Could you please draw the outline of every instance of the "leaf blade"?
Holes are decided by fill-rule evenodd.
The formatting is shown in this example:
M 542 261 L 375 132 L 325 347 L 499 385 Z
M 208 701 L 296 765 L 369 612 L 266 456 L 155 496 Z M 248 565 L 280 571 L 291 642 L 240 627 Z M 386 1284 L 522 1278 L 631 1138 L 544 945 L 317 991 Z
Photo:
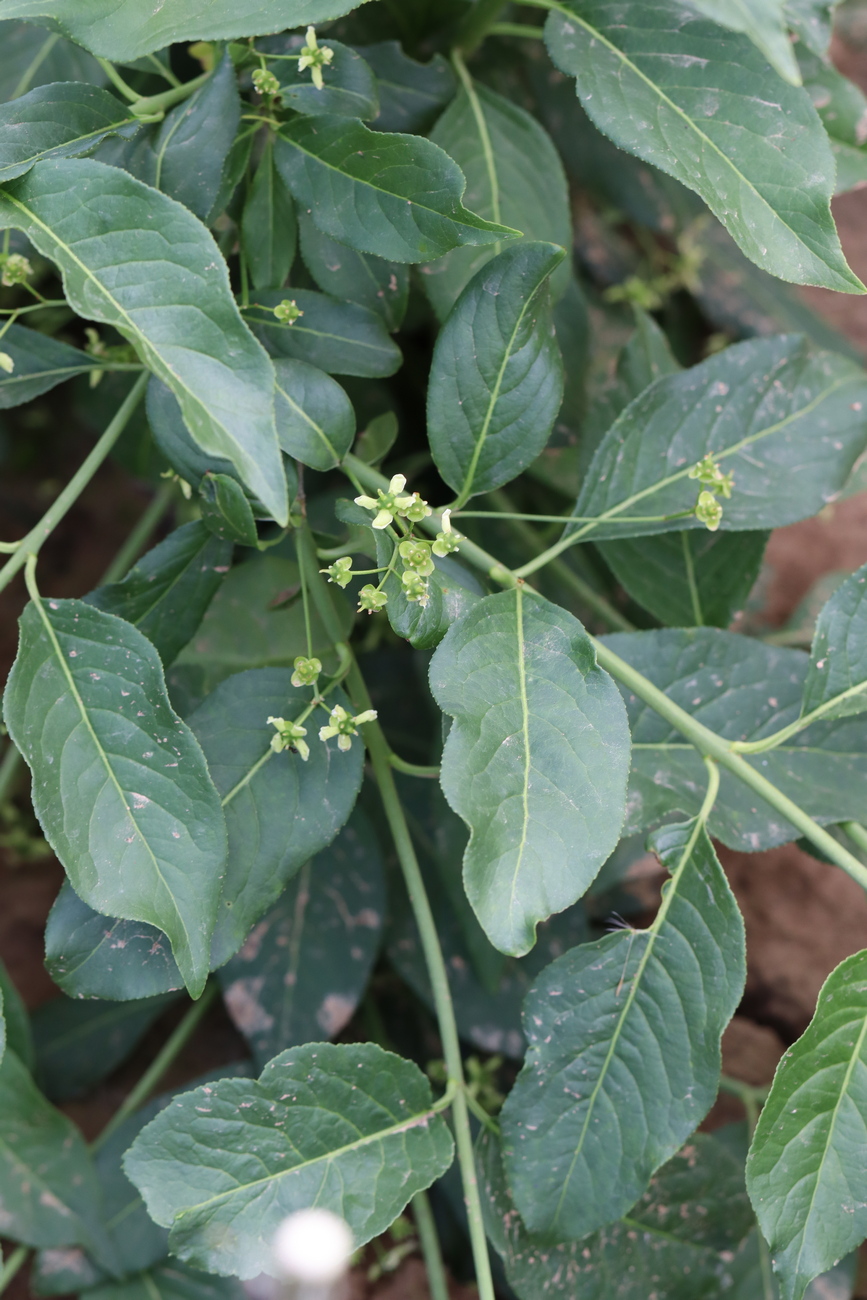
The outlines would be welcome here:
M 836 718 L 863 712 L 867 707 L 867 661 L 864 654 L 865 634 L 867 630 L 867 607 L 864 600 L 867 566 L 863 566 L 847 578 L 836 590 L 820 611 L 815 627 L 809 667 L 804 684 L 803 713 L 808 715 L 820 709 L 824 718 Z
M 55 157 L 69 157 L 90 149 L 110 133 L 136 131 L 140 124 L 124 107 L 116 97 L 105 90 L 78 82 L 61 82 L 39 87 L 0 107 L 0 182 L 5 182 L 23 174 L 40 159 Z

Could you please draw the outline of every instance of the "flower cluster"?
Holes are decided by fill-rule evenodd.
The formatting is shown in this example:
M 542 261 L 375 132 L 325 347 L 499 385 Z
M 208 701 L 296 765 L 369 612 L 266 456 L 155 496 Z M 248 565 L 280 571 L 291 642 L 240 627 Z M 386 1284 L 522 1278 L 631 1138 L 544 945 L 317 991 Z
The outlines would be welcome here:
M 688 477 L 699 482 L 702 486 L 694 510 L 695 517 L 711 531 L 717 531 L 723 514 L 723 507 L 717 497 L 721 496 L 726 499 L 731 498 L 734 481 L 733 473 L 723 473 L 712 454 L 708 453 L 705 457 L 689 470 Z
M 5 287 L 11 287 L 26 283 L 32 272 L 32 266 L 27 257 L 19 254 L 8 254 L 0 258 L 0 265 L 2 269 L 0 273 L 0 284 Z

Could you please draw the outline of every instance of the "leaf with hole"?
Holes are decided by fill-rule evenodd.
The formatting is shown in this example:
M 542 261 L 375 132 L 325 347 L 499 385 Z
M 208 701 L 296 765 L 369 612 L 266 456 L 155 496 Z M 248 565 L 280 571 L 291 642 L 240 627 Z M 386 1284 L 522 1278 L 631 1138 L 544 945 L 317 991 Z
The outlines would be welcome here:
M 740 912 L 703 826 L 698 820 L 664 827 L 653 835 L 653 848 L 671 874 L 654 923 L 646 930 L 626 929 L 571 950 L 543 972 L 525 1000 L 524 1025 L 529 1044 L 525 1065 L 501 1112 L 504 1162 L 518 1209 L 528 1230 L 561 1240 L 579 1239 L 624 1215 L 644 1192 L 653 1173 L 676 1152 L 709 1110 L 719 1089 L 720 1038 L 742 995 L 746 973 L 744 927 Z
M 534 945 L 537 923 L 575 902 L 585 891 L 618 840 L 623 816 L 630 741 L 627 724 L 614 682 L 598 667 L 592 644 L 580 623 L 564 610 L 519 588 L 479 600 L 447 633 L 430 663 L 431 690 L 443 711 L 454 718 L 443 752 L 441 780 L 446 799 L 472 830 L 464 861 L 464 883 L 475 913 L 495 947 L 518 957 Z

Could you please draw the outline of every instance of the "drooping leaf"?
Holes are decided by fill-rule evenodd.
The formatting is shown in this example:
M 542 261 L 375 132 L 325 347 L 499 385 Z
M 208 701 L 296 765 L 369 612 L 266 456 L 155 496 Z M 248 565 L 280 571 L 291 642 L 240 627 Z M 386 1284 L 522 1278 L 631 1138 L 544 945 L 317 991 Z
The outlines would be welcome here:
M 59 265 L 70 305 L 84 317 L 112 325 L 137 348 L 146 363 L 174 392 L 192 434 L 203 450 L 227 457 L 280 524 L 288 519 L 288 505 L 273 416 L 274 379 L 268 358 L 244 325 L 231 296 L 226 266 L 211 236 L 189 211 L 116 168 L 88 159 L 38 162 L 27 174 L 0 189 L 0 224 L 22 229 L 40 251 Z
M 241 216 L 241 238 L 247 265 L 254 289 L 279 288 L 284 284 L 289 274 L 295 254 L 297 235 L 296 218 L 294 205 L 274 165 L 273 139 L 269 134 L 250 187 Z
M 2 961 L 0 961 L 0 1016 L 3 1026 L 0 1030 L 5 1046 L 14 1051 L 26 1069 L 32 1071 L 34 1056 L 33 1043 L 28 1014 L 22 998 Z M 2 1060 L 2 1049 L 0 1049 L 0 1060 Z
M 600 547 L 606 562 L 629 595 L 667 626 L 707 626 L 728 627 L 735 613 L 743 607 L 757 577 L 769 534 L 760 530 L 730 533 L 691 530 L 663 534 L 657 537 L 603 542 Z
M 153 142 L 154 166 L 153 185 L 183 204 L 204 221 L 214 206 L 221 187 L 224 165 L 236 136 L 240 120 L 241 106 L 232 60 L 225 52 L 210 77 L 193 95 L 170 111 L 160 125 Z
M 477 1145 L 483 1208 L 489 1238 L 504 1262 L 507 1279 L 520 1300 L 539 1300 L 560 1296 L 570 1300 L 578 1294 L 584 1300 L 645 1300 L 653 1294 L 666 1300 L 714 1300 L 726 1291 L 731 1253 L 750 1228 L 752 1217 L 743 1187 L 742 1171 L 733 1157 L 712 1136 L 698 1134 L 656 1174 L 647 1191 L 624 1218 L 582 1240 L 554 1243 L 534 1237 L 522 1224 L 505 1177 L 499 1143 L 490 1133 L 484 1133 Z
M 147 1030 L 174 999 L 172 994 L 135 1002 L 103 1002 L 91 1000 L 78 1000 L 62 996 L 42 1004 L 34 1014 L 32 1023 L 36 1057 L 36 1076 L 42 1089 L 52 1101 L 62 1102 L 86 1092 L 125 1060 Z
M 242 487 L 233 476 L 209 473 L 203 477 L 199 486 L 199 495 L 202 521 L 208 531 L 220 540 L 249 547 L 257 547 L 258 535 L 254 515 Z
M 180 1096 L 140 1134 L 125 1158 L 126 1173 L 141 1191 L 152 1218 L 170 1228 L 170 1249 L 181 1259 L 199 1266 L 227 1270 L 242 1278 L 273 1270 L 269 1240 L 283 1215 L 314 1204 L 343 1215 L 360 1245 L 387 1228 L 415 1192 L 428 1186 L 450 1166 L 454 1147 L 445 1119 L 435 1113 L 429 1083 L 417 1066 L 371 1044 L 336 1045 L 318 1043 L 287 1050 L 268 1063 L 258 1081 L 229 1080 Z M 255 1161 L 243 1153 L 255 1143 Z
M 801 85 L 801 76 L 786 26 L 785 0 L 743 0 L 735 5 L 724 0 L 687 0 L 687 6 L 723 27 L 747 35 L 781 77 L 795 87 Z
M 348 1022 L 363 995 L 379 946 L 385 907 L 385 886 L 381 851 L 369 822 L 358 808 L 331 847 L 304 865 L 274 906 L 254 928 L 240 951 L 219 973 L 228 1014 L 249 1043 L 259 1070 L 281 1050 L 303 1043 L 336 1037 Z
M 393 374 L 402 364 L 401 352 L 390 336 L 380 315 L 358 304 L 340 301 L 326 294 L 294 288 L 290 290 L 260 290 L 244 313 L 245 319 L 273 356 L 300 360 L 327 372 L 364 377 L 383 377 Z M 272 309 L 286 299 L 292 300 L 303 315 L 292 323 L 277 321 Z
M 809 662 L 804 652 L 776 647 L 716 629 L 663 630 L 603 637 L 603 643 L 639 670 L 685 710 L 727 740 L 757 740 L 787 727 L 800 717 L 803 687 Z M 765 753 L 744 756 L 745 760 L 822 825 L 861 817 L 863 810 L 862 794 L 867 773 L 867 739 L 859 719 L 844 718 L 837 721 L 819 721 Z M 691 743 L 623 687 L 634 741 L 625 833 L 653 825 L 675 808 L 691 816 L 698 812 L 704 787 L 703 763 Z M 722 771 L 719 797 L 709 819 L 710 833 L 729 847 L 752 853 L 796 839 L 799 832 L 778 812 L 729 773 Z
M 170 665 L 196 631 L 206 610 L 229 570 L 232 556 L 231 544 L 216 538 L 200 521 L 183 525 L 145 554 L 121 581 L 97 588 L 84 598 L 86 603 L 134 624 L 158 650 L 164 666 Z
M 286 107 L 300 113 L 315 116 L 334 114 L 345 118 L 367 120 L 376 116 L 379 106 L 376 80 L 371 69 L 360 53 L 339 41 L 328 38 L 322 43 L 332 51 L 322 87 L 316 87 L 308 69 L 299 70 L 298 62 L 286 56 L 298 55 L 305 44 L 305 35 L 297 34 L 267 38 L 258 42 L 256 47 L 265 57 L 268 68 L 279 78 L 281 99 Z M 281 57 L 269 59 L 273 54 Z
M 0 410 L 18 406 L 29 401 L 70 378 L 99 368 L 99 361 L 86 353 L 40 332 L 13 324 L 5 330 L 0 347 L 11 358 L 13 365 L 11 372 L 0 371 Z
M 431 137 L 461 168 L 467 179 L 466 203 L 483 217 L 515 227 L 526 239 L 549 242 L 570 249 L 572 237 L 566 182 L 559 156 L 544 128 L 527 112 L 483 85 L 475 84 L 470 92 L 464 87 L 437 123 Z M 501 252 L 501 243 L 489 247 L 453 250 L 440 260 L 424 268 L 424 287 L 440 319 L 445 319 L 464 287 L 488 259 Z M 552 285 L 555 298 L 565 290 L 569 277 L 569 265 L 565 262 L 553 272 Z
M 867 1153 L 867 1010 L 867 951 L 848 957 L 829 977 L 821 990 L 815 1015 L 806 1031 L 782 1058 L 757 1126 L 747 1164 L 747 1188 L 761 1228 L 769 1244 L 784 1300 L 800 1300 L 808 1283 L 860 1244 L 867 1231 L 867 1211 L 862 1190 L 864 1161 Z
M 455 79 L 449 64 L 441 54 L 436 54 L 426 63 L 421 63 L 406 55 L 397 41 L 383 41 L 372 45 L 358 47 L 359 51 L 376 75 L 379 100 L 379 111 L 372 124 L 375 129 L 387 132 L 424 132 L 440 109 L 445 105 L 455 92 Z
M 748 38 L 706 22 L 676 0 L 631 0 L 626 8 L 615 0 L 564 0 L 546 21 L 546 42 L 554 62 L 574 77 L 582 104 L 597 127 L 622 148 L 661 169 L 698 193 L 753 262 L 781 278 L 849 292 L 865 291 L 845 261 L 830 211 L 835 169 L 829 143 L 807 92 L 782 82 Z
M 563 365 L 551 324 L 548 279 L 563 257 L 563 249 L 551 244 L 521 242 L 482 267 L 465 288 L 439 334 L 433 354 L 427 401 L 428 434 L 433 458 L 443 479 L 456 491 L 462 504 L 472 495 L 492 490 L 517 476 L 544 448 L 561 403 L 563 392 Z
M 302 213 L 300 220 L 301 254 L 307 268 L 321 289 L 335 297 L 356 302 L 381 316 L 389 331 L 394 331 L 400 327 L 406 312 L 409 288 L 409 273 L 406 265 L 385 260 L 338 243 L 318 229 L 309 215 Z
M 135 1273 L 119 1281 L 108 1281 L 87 1290 L 88 1300 L 244 1300 L 245 1292 L 239 1281 L 232 1277 L 222 1277 L 200 1271 L 175 1260 L 169 1260 L 141 1273 Z
M 543 972 L 525 1001 L 524 1026 L 529 1045 L 526 1063 L 502 1111 L 503 1157 L 516 1203 L 528 1230 L 561 1240 L 579 1239 L 624 1215 L 645 1190 L 653 1173 L 681 1147 L 712 1105 L 719 1087 L 720 1037 L 742 995 L 746 973 L 743 919 L 703 826 L 697 821 L 663 827 L 653 835 L 653 848 L 671 874 L 655 920 L 647 930 L 623 930 L 570 951 Z
M 105 916 L 92 909 L 78 897 L 69 883 L 65 881 L 48 916 L 45 934 L 46 967 L 55 983 L 71 998 L 101 998 L 123 1001 L 144 999 L 182 988 L 183 982 L 166 936 L 154 926 Z
M 81 898 L 100 911 L 155 924 L 167 934 L 185 982 L 195 997 L 202 992 L 209 967 L 209 950 L 226 851 L 225 826 L 217 794 L 195 737 L 170 707 L 157 651 L 134 626 L 74 599 L 29 603 L 22 616 L 19 650 L 4 693 L 4 716 L 10 733 L 33 772 L 33 802 L 47 838 Z
M 440 707 L 455 719 L 443 752 L 441 780 L 447 801 L 472 830 L 464 861 L 464 877 L 468 898 L 494 946 L 513 955 L 524 955 L 534 944 L 536 923 L 571 904 L 583 894 L 620 837 L 629 755 L 629 733 L 611 678 L 597 666 L 591 642 L 578 621 L 562 609 L 520 588 L 481 599 L 449 630 L 430 664 L 431 689 Z
M 37 1248 L 83 1244 L 106 1268 L 113 1270 L 117 1262 L 103 1223 L 100 1190 L 92 1162 L 79 1130 L 44 1098 L 13 1051 L 8 1048 L 0 1066 L 0 1221 L 4 1235 Z
M 328 236 L 357 250 L 398 262 L 423 262 L 461 245 L 488 245 L 521 233 L 470 212 L 460 203 L 466 184 L 459 167 L 436 145 L 419 137 L 373 131 L 332 114 L 313 119 L 300 117 L 281 128 L 275 148 L 276 164 L 293 196 Z
M 671 531 L 672 521 L 639 522 L 694 509 L 699 486 L 688 473 L 708 452 L 734 480 L 731 500 L 724 500 L 720 529 L 738 531 L 777 527 L 814 514 L 840 492 L 867 438 L 867 378 L 862 369 L 843 357 L 811 350 L 803 338 L 786 336 L 742 342 L 688 370 L 658 379 L 626 408 L 606 434 L 594 456 L 575 507 L 576 517 L 602 521 L 576 525 L 575 532 L 598 540 Z M 696 519 L 677 520 L 677 528 L 702 527 Z
M 451 625 L 466 613 L 486 592 L 476 575 L 463 566 L 456 558 L 450 556 L 445 558 L 433 557 L 434 570 L 428 577 L 428 603 L 424 605 L 409 600 L 402 583 L 394 572 L 387 575 L 383 589 L 388 597 L 386 612 L 393 630 L 417 649 L 431 649 L 438 645 Z M 377 530 L 374 534 L 378 566 L 387 567 L 392 557 L 394 542 Z
M 140 123 L 114 95 L 96 86 L 73 82 L 62 82 L 38 87 L 0 108 L 0 182 L 5 182 L 23 174 L 40 159 L 70 157 L 87 151 L 107 135 L 122 131 L 128 135 L 139 129 Z
M 176 0 L 170 7 L 151 10 L 141 7 L 137 0 L 91 0 L 84 9 L 77 0 L 5 0 L 4 17 L 36 21 L 105 58 L 126 63 L 177 42 L 203 40 L 216 41 L 260 34 L 265 31 L 321 22 L 343 15 L 354 5 L 347 0 L 255 0 L 255 4 L 240 6 L 232 0 Z
M 302 360 L 279 357 L 274 360 L 277 389 L 276 414 L 278 437 L 284 452 L 312 468 L 325 472 L 339 464 L 352 445 L 356 429 L 355 411 L 344 389 L 326 373 Z
M 867 566 L 862 566 L 839 586 L 819 613 L 815 629 L 809 667 L 804 685 L 803 713 L 808 714 L 820 708 L 824 718 L 837 718 L 863 712 L 867 707 L 867 662 L 865 640 L 867 633 L 867 604 L 865 600 L 865 585 L 867 581 Z

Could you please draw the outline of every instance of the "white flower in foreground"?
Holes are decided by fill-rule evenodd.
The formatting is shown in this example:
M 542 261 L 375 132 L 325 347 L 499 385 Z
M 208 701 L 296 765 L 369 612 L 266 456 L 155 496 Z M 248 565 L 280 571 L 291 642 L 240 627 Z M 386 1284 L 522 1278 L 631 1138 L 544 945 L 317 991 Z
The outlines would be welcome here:
M 336 1282 L 345 1272 L 354 1249 L 353 1234 L 347 1223 L 339 1216 L 325 1209 L 311 1208 L 291 1214 L 279 1225 L 272 1244 L 273 1260 L 279 1275 L 286 1280 L 301 1283 L 325 1285 Z

